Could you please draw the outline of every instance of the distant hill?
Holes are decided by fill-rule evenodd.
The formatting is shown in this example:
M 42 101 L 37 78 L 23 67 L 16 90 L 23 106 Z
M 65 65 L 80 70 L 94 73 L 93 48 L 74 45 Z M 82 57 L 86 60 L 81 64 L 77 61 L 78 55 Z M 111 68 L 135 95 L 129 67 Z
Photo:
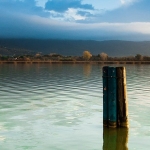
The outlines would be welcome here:
M 36 53 L 36 52 L 24 49 L 20 48 L 22 49 L 18 48 L 11 48 L 3 46 L 0 46 L 0 55 L 13 56 L 20 55 L 18 56 L 25 55 L 35 55 Z
M 104 52 L 106 53 L 110 56 L 127 56 L 139 54 L 146 55 L 150 55 L 150 41 L 137 42 L 129 41 L 121 41 L 117 40 L 113 41 L 102 41 L 82 40 L 58 40 L 50 39 L 46 40 L 38 39 L 0 39 L 0 54 L 4 54 L 6 51 L 6 54 L 21 53 L 21 54 L 28 53 L 34 53 L 41 52 L 44 54 L 57 53 L 63 55 L 73 55 L 80 56 L 82 55 L 84 50 L 88 50 L 94 55 L 101 54 L 99 53 Z

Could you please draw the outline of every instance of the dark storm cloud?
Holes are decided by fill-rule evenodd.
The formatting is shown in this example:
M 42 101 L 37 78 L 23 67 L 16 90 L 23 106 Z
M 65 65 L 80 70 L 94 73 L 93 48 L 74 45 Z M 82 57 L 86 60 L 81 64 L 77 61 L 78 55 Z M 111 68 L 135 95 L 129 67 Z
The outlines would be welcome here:
M 52 38 L 75 39 L 94 39 L 98 40 L 111 39 L 124 39 L 141 40 L 150 39 L 150 11 L 149 7 L 150 5 L 150 1 L 141 0 L 131 5 L 127 6 L 123 5 L 119 8 L 112 10 L 107 10 L 103 13 L 100 13 L 92 7 L 92 5 L 80 3 L 83 1 L 76 0 L 74 1 L 68 0 L 61 1 L 63 0 L 48 1 L 46 5 L 54 3 L 53 8 L 54 12 L 50 12 L 45 10 L 44 6 L 45 2 L 37 5 L 37 0 L 26 0 L 22 1 L 16 0 L 0 0 L 0 37 L 21 37 L 28 38 L 26 37 L 35 38 Z M 73 21 L 69 21 L 70 17 L 74 17 Z M 58 9 L 61 5 L 63 8 Z M 75 9 L 67 9 L 71 7 Z M 57 3 L 60 6 L 56 6 Z
M 49 0 L 45 5 L 45 9 L 49 10 L 53 10 L 57 12 L 63 12 L 67 10 L 69 9 L 67 8 L 75 8 L 75 9 L 79 8 L 83 9 L 94 10 L 93 6 L 89 4 L 83 4 L 82 5 L 81 0 L 64 0 L 66 1 L 62 0 Z
M 34 0 L 27 0 L 21 1 L 15 0 L 17 1 L 0 1 L 0 13 L 3 9 L 4 10 L 7 12 L 13 13 L 17 12 L 19 15 L 19 13 L 33 15 L 37 15 L 43 17 L 47 17 L 51 14 L 49 13 L 44 11 L 44 9 L 42 7 L 36 6 L 36 1 Z

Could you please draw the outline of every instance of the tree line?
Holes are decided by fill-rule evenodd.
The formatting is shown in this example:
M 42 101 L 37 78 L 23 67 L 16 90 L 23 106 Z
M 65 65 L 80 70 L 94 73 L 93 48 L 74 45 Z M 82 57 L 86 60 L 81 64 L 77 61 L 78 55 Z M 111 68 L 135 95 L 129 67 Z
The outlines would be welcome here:
M 93 60 L 108 61 L 150 61 L 150 56 L 144 56 L 140 54 L 136 54 L 135 56 L 131 56 L 117 57 L 113 57 L 107 56 L 109 55 L 103 52 L 97 55 L 93 55 L 92 57 L 92 54 L 88 51 L 84 51 L 83 54 L 83 58 L 86 60 Z
M 129 56 L 117 57 L 113 57 L 109 56 L 104 52 L 101 53 L 97 55 L 92 55 L 89 50 L 85 50 L 82 56 L 63 56 L 59 54 L 53 53 L 45 55 L 42 55 L 42 53 L 37 53 L 34 55 L 24 55 L 18 56 L 20 55 L 6 56 L 0 55 L 0 60 L 17 61 L 17 60 L 24 61 L 30 61 L 34 60 L 45 61 L 53 60 L 51 61 L 150 61 L 150 56 L 144 56 L 140 54 L 136 54 L 135 56 Z

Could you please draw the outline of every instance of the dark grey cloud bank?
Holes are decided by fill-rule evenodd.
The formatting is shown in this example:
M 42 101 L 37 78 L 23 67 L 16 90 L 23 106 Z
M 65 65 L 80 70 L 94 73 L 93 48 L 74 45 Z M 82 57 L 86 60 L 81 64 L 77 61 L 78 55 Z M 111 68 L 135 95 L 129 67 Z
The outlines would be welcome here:
M 80 8 L 85 9 L 94 10 L 93 6 L 88 4 L 81 4 L 81 0 L 64 0 L 66 1 L 62 0 L 49 0 L 45 5 L 45 9 L 49 10 L 53 10 L 59 12 L 63 12 L 68 10 L 68 8 Z
M 150 40 L 150 15 L 150 11 L 149 7 L 150 5 L 150 1 L 145 0 L 141 0 L 131 5 L 127 6 L 123 6 L 117 9 L 106 11 L 103 13 L 91 13 L 91 11 L 95 11 L 95 8 L 90 4 L 84 4 L 79 0 L 54 0 L 48 1 L 45 5 L 45 7 L 37 6 L 35 0 L 13 1 L 4 1 L 0 0 L 0 21 L 1 19 L 0 28 L 0 37 L 7 37 L 44 38 L 77 39 L 85 39 L 106 40 L 110 39 L 133 40 Z M 67 8 L 80 9 L 74 12 L 75 17 L 86 17 L 82 20 L 75 20 L 71 23 L 64 20 L 68 20 L 64 18 L 66 14 Z M 59 14 L 54 15 L 49 11 L 52 10 Z M 133 24 L 129 24 L 132 22 L 141 22 L 141 24 L 137 23 Z M 58 17 L 64 21 L 59 21 Z
M 8 13 L 10 13 L 10 15 L 16 13 L 16 15 L 19 15 L 21 12 L 21 14 L 32 15 L 37 15 L 43 17 L 47 17 L 51 14 L 49 13 L 44 11 L 44 9 L 42 7 L 36 6 L 36 1 L 34 0 L 27 0 L 21 1 L 15 0 L 17 1 L 3 1 L 1 2 L 0 0 L 0 9 L 1 15 L 3 15 L 7 12 Z M 6 16 L 7 18 L 7 15 Z

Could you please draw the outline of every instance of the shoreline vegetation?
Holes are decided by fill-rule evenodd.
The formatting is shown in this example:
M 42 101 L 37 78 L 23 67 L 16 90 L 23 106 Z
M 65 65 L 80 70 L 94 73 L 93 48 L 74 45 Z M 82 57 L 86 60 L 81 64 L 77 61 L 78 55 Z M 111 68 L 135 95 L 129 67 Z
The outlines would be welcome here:
M 150 64 L 150 56 L 142 56 L 141 54 L 137 54 L 134 56 L 115 57 L 111 57 L 107 55 L 107 54 L 103 52 L 97 55 L 93 55 L 87 50 L 85 50 L 82 56 L 63 56 L 59 54 L 53 53 L 45 55 L 43 55 L 40 53 L 38 53 L 34 55 L 21 55 L 6 56 L 0 55 L 0 64 L 34 64 L 41 63 L 54 64 L 58 63 L 65 64 L 70 63 L 75 64 L 79 63 L 77 64 Z
M 31 61 L 0 61 L 0 64 L 150 64 L 150 61 L 44 61 L 40 60 L 42 61 L 38 60 L 37 61 L 35 60 Z
M 150 64 L 150 61 L 0 61 L 0 64 Z

